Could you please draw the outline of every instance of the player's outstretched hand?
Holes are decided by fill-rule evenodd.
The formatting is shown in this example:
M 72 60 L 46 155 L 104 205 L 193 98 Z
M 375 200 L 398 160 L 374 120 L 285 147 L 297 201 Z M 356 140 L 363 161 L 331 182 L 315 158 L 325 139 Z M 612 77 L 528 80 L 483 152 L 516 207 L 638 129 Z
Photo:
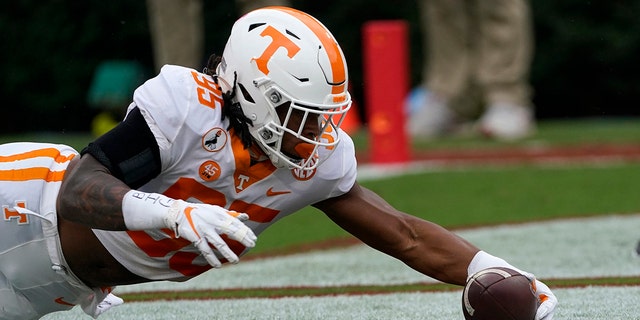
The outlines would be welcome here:
M 547 285 L 540 281 L 532 274 L 515 268 L 518 271 L 527 277 L 531 282 L 532 287 L 535 293 L 538 298 L 539 305 L 537 310 L 535 320 L 552 320 L 554 315 L 555 309 L 558 303 L 558 300 Z
M 533 282 L 536 295 L 538 296 L 539 304 L 536 315 L 536 320 L 552 320 L 558 301 L 555 295 L 551 291 L 547 285 L 540 281 L 535 278 Z
M 203 204 L 191 203 L 180 200 L 176 200 L 172 204 L 165 221 L 167 225 L 172 228 L 176 235 L 190 241 L 195 245 L 211 266 L 218 268 L 222 265 L 220 261 L 216 256 L 209 243 L 225 258 L 232 263 L 237 263 L 239 259 L 220 235 L 225 234 L 231 239 L 238 241 L 246 247 L 254 247 L 257 238 L 251 229 L 242 222 L 248 219 L 247 213 L 238 213 L 234 211 L 229 211 L 219 206 Z

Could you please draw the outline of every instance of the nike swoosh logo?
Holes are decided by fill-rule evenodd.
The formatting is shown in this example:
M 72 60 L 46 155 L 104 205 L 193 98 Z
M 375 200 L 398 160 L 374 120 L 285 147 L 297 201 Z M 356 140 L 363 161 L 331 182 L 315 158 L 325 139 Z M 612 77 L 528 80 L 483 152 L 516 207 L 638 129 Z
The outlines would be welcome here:
M 284 191 L 274 191 L 272 186 L 266 192 L 266 194 L 268 197 L 280 195 L 287 194 L 291 193 L 292 192 L 288 190 Z
M 194 207 L 188 207 L 184 209 L 184 215 L 185 215 L 190 226 L 194 232 L 197 237 L 200 238 L 200 236 L 198 233 L 194 223 L 192 219 L 191 212 L 191 211 L 195 209 Z
M 75 306 L 75 305 L 70 303 L 63 300 L 63 297 L 59 297 L 54 300 L 54 301 L 59 304 L 64 305 L 71 306 Z

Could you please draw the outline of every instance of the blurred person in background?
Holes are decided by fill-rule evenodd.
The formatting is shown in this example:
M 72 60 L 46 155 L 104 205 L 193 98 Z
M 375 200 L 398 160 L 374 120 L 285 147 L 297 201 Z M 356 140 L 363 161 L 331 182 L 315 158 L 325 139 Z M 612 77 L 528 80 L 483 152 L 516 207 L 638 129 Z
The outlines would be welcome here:
M 413 109 L 409 122 L 409 132 L 415 138 L 432 138 L 462 131 L 470 126 L 486 136 L 500 140 L 518 140 L 531 135 L 535 130 L 534 108 L 531 98 L 531 90 L 528 79 L 533 52 L 533 35 L 530 9 L 527 0 L 485 0 L 481 1 L 459 0 L 419 0 L 426 57 L 423 72 L 423 88 L 427 94 L 418 107 Z
M 154 56 L 154 63 L 156 71 L 160 70 L 163 65 L 170 64 L 184 66 L 197 69 L 201 69 L 204 63 L 204 42 L 205 36 L 203 10 L 203 0 L 147 0 L 147 5 Z M 236 4 L 241 15 L 258 8 L 268 6 L 289 6 L 289 0 L 235 0 Z

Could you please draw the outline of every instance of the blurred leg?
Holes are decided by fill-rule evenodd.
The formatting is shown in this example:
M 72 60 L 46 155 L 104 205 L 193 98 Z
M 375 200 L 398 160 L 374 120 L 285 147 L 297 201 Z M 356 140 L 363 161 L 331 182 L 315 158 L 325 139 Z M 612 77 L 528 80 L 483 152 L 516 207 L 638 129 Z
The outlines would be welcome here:
M 165 64 L 172 64 L 201 69 L 203 63 L 204 47 L 204 34 L 203 5 L 202 0 L 147 0 L 147 4 L 154 56 L 154 63 L 157 71 Z
M 531 91 L 528 81 L 533 45 L 530 11 L 526 0 L 487 0 L 478 2 L 477 18 L 479 27 L 477 72 L 476 77 L 482 93 L 486 109 L 479 121 L 480 129 L 483 133 L 491 137 L 504 140 L 514 140 L 529 136 L 534 130 L 533 105 L 531 101 Z
M 408 123 L 409 132 L 413 137 L 431 138 L 451 133 L 456 130 L 456 123 L 460 113 L 455 105 L 463 94 L 469 82 L 470 68 L 469 44 L 468 39 L 469 23 L 466 10 L 466 0 L 422 0 L 418 2 L 420 10 L 423 38 L 423 46 L 425 55 L 422 72 L 424 89 L 427 94 L 420 107 L 413 111 Z
M 531 104 L 530 97 L 530 89 L 528 81 L 529 73 L 533 52 L 533 39 L 529 3 L 525 0 L 484 0 L 477 2 L 478 6 L 477 14 L 478 24 L 478 49 L 477 78 L 484 92 L 485 103 L 490 104 L 504 102 L 527 107 Z
M 454 98 L 462 93 L 468 79 L 470 70 L 469 49 L 469 40 L 468 35 L 470 26 L 467 17 L 466 0 L 420 0 L 420 4 L 422 27 L 426 40 L 424 44 L 424 51 L 426 55 L 426 60 L 423 71 L 423 79 L 426 83 L 429 90 L 446 99 Z

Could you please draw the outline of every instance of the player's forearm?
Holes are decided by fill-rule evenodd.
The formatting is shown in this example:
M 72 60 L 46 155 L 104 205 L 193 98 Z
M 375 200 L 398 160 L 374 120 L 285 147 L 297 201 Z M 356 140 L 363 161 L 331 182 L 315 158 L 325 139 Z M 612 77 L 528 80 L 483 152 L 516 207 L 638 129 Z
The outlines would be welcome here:
M 111 175 L 106 168 L 89 155 L 85 155 L 70 165 L 63 181 L 57 204 L 58 214 L 67 220 L 87 225 L 93 228 L 109 230 L 126 230 L 125 224 L 122 212 L 122 202 L 124 195 L 131 189 L 122 182 Z
M 438 225 L 396 210 L 389 204 L 375 193 L 356 184 L 348 193 L 336 198 L 329 199 L 314 205 L 328 215 L 335 223 L 373 248 L 399 259 L 414 269 L 424 274 L 444 282 L 463 285 L 466 281 L 468 265 L 478 249 L 470 243 Z
M 399 258 L 412 268 L 424 274 L 444 282 L 453 284 L 464 285 L 466 282 L 469 264 L 479 249 L 474 245 L 436 224 L 413 217 L 411 217 L 410 225 L 416 235 L 414 238 L 414 243 L 408 250 L 402 251 Z

